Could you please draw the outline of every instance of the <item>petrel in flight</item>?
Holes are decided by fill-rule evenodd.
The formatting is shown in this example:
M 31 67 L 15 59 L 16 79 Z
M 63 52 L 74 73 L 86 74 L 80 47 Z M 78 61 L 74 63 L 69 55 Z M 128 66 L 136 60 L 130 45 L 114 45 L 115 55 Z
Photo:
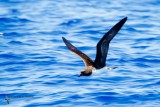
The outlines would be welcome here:
M 109 47 L 109 44 L 110 42 L 113 38 L 118 32 L 126 21 L 127 19 L 127 17 L 126 17 L 121 20 L 106 33 L 103 37 L 98 43 L 97 46 L 97 50 L 96 57 L 94 61 L 85 54 L 79 50 L 74 46 L 66 39 L 63 36 L 62 38 L 64 42 L 70 51 L 74 52 L 76 54 L 82 59 L 85 64 L 85 70 L 81 71 L 79 76 L 77 77 L 84 76 L 89 76 L 91 75 L 93 70 L 100 69 L 104 67 L 105 67 L 106 63 L 106 59 Z

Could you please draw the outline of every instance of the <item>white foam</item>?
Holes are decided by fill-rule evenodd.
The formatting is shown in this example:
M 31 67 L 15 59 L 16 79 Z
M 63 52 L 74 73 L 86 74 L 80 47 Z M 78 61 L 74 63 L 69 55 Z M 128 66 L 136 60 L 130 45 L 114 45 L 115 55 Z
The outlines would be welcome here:
M 3 36 L 4 33 L 0 32 L 0 36 Z

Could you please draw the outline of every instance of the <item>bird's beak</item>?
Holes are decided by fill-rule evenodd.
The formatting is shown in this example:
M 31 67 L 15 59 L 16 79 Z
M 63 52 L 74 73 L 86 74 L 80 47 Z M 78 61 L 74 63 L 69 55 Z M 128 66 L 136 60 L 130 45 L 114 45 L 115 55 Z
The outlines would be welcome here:
M 77 76 L 80 77 L 82 75 L 80 74 Z

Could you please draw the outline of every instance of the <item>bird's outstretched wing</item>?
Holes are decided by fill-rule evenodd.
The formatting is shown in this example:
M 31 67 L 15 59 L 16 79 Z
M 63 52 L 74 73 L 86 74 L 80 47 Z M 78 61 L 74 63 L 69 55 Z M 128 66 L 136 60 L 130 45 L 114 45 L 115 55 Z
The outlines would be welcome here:
M 86 67 L 89 66 L 93 65 L 93 61 L 85 54 L 83 53 L 74 46 L 66 39 L 63 37 L 62 38 L 64 42 L 68 48 L 70 50 L 76 54 L 82 59 L 85 64 Z
M 109 47 L 109 44 L 110 42 L 113 38 L 118 32 L 126 21 L 127 19 L 127 17 L 126 17 L 121 20 L 107 32 L 103 37 L 98 43 L 97 46 L 97 50 L 96 57 L 94 62 L 94 66 L 99 69 L 105 66 L 106 59 Z

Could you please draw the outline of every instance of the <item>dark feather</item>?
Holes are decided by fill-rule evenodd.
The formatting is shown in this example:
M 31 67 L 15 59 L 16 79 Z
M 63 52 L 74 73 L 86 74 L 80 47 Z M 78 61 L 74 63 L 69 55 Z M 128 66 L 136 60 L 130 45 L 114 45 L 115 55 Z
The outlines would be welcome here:
M 106 62 L 106 58 L 108 53 L 109 45 L 110 42 L 113 38 L 118 32 L 126 21 L 127 19 L 127 17 L 124 18 L 120 21 L 108 31 L 98 43 L 97 46 L 97 50 L 96 57 L 94 62 L 94 66 L 98 69 L 103 68 L 105 66 Z

